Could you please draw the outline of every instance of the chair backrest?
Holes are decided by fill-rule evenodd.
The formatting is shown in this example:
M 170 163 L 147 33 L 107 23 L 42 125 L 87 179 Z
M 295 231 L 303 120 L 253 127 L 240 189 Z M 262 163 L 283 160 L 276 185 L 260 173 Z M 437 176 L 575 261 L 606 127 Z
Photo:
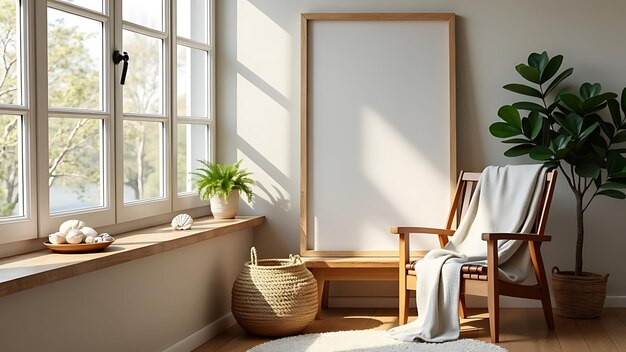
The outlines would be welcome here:
M 452 229 L 453 224 L 458 224 L 465 215 L 477 184 L 480 177 L 481 173 L 474 173 L 461 171 L 457 184 L 456 190 L 446 225 L 446 229 Z M 534 225 L 531 233 L 540 234 L 544 234 L 554 190 L 556 183 L 557 169 L 546 172 L 545 183 L 541 200 L 541 205 L 536 217 Z

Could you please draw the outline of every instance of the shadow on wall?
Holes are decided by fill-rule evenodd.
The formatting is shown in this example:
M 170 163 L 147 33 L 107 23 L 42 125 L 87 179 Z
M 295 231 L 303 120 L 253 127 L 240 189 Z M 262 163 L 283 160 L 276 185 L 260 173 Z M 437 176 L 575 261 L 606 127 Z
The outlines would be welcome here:
M 297 97 L 299 93 L 296 80 L 292 79 L 291 74 L 296 71 L 297 59 L 293 57 L 291 48 L 299 43 L 299 37 L 293 38 L 282 27 L 247 0 L 218 2 L 218 42 L 218 64 L 217 79 L 220 84 L 217 107 L 220 120 L 218 127 L 218 161 L 227 162 L 244 159 L 243 165 L 252 172 L 257 183 L 255 190 L 255 202 L 251 205 L 240 201 L 240 214 L 258 214 L 267 216 L 266 223 L 255 230 L 255 244 L 264 257 L 280 257 L 290 252 L 297 253 L 299 238 L 298 222 L 299 216 L 298 207 L 294 207 L 292 198 L 298 199 L 299 175 L 299 145 L 296 139 L 299 121 Z

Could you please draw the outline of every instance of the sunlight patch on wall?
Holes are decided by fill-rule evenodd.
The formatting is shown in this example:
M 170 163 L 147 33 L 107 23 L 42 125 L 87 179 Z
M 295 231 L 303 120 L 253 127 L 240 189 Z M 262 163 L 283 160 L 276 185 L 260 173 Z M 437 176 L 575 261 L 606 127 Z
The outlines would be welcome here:
M 294 149 L 289 143 L 289 114 L 287 110 L 238 73 L 237 78 L 237 113 L 238 117 L 237 128 L 237 135 L 252 149 L 270 162 L 272 167 L 277 169 L 285 175 L 289 174 L 289 158 Z
M 290 63 L 291 41 L 290 35 L 270 18 L 247 0 L 238 0 L 237 5 L 237 60 L 285 97 L 289 97 L 289 89 L 290 81 L 289 68 L 293 64 Z

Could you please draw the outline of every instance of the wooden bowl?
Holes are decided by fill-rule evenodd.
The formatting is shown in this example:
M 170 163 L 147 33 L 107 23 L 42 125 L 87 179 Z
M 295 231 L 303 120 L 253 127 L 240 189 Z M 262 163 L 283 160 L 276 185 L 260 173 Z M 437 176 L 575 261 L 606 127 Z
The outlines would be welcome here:
M 43 244 L 51 250 L 56 253 L 83 253 L 98 252 L 103 250 L 115 241 L 92 243 L 68 244 L 53 244 L 47 241 Z

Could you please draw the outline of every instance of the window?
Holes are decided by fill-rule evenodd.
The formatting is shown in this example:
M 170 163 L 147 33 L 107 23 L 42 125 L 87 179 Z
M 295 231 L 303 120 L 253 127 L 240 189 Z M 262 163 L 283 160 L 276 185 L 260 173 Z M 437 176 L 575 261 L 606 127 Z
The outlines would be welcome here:
M 213 85 L 212 0 L 52 0 L 37 2 L 18 0 L 0 0 L 0 155 L 0 243 L 48 235 L 69 218 L 79 218 L 94 226 L 104 226 L 202 205 L 195 193 L 189 173 L 197 167 L 197 159 L 212 159 L 214 134 Z M 130 60 L 125 85 L 120 84 L 122 65 L 113 64 L 113 50 L 129 53 Z
M 175 165 L 177 172 L 176 190 L 178 195 L 175 204 L 179 208 L 198 206 L 198 199 L 195 195 L 190 172 L 199 167 L 198 160 L 212 159 L 211 137 L 214 127 L 214 111 L 211 103 L 213 67 L 213 42 L 207 29 L 211 27 L 209 2 L 198 0 L 178 0 L 175 19 L 177 35 L 176 39 L 175 72 L 176 78 L 174 107 L 176 112 L 175 116 L 176 142 Z

